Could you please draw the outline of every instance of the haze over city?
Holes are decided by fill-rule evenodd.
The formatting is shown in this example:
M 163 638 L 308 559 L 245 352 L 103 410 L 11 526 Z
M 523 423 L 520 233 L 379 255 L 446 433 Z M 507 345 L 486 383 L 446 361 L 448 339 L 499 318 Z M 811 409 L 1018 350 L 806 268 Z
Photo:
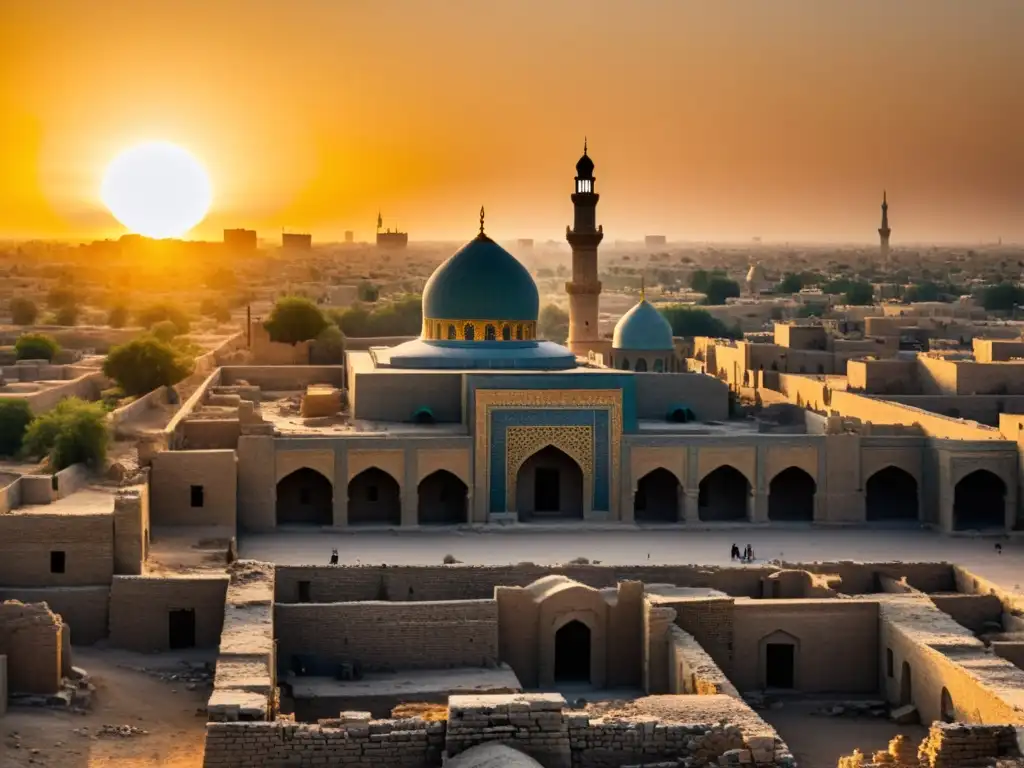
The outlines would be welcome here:
M 826 3 L 798 0 L 735 4 L 592 1 L 491 3 L 398 1 L 385 4 L 251 0 L 80 3 L 61 0 L 48 3 L 6 3 L 0 14 L 0 237 L 88 239 L 125 233 L 99 196 L 104 170 L 119 152 L 145 140 L 164 140 L 185 148 L 207 169 L 214 194 L 209 214 L 187 236 L 217 240 L 223 227 L 312 230 L 319 242 L 340 238 L 347 229 L 368 240 L 378 215 L 420 239 L 466 239 L 483 203 L 493 237 L 560 238 L 569 219 L 566 196 L 585 135 L 596 160 L 602 224 L 619 240 L 657 232 L 676 240 L 874 242 L 881 191 L 887 188 L 901 242 L 1007 242 L 1024 240 L 1024 45 L 1024 5 L 1016 0 Z

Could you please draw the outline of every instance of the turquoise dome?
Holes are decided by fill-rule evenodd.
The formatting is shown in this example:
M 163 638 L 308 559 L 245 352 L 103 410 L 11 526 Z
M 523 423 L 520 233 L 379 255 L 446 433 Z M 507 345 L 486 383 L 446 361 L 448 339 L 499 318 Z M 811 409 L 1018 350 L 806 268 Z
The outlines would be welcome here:
M 536 285 L 528 270 L 513 256 L 488 237 L 481 233 L 450 257 L 435 270 L 425 285 L 422 298 L 424 318 L 442 320 L 463 320 L 536 321 L 539 313 L 539 297 Z
M 645 299 L 643 299 L 623 315 L 614 328 L 612 349 L 646 351 L 670 351 L 674 349 L 672 327 L 658 310 Z

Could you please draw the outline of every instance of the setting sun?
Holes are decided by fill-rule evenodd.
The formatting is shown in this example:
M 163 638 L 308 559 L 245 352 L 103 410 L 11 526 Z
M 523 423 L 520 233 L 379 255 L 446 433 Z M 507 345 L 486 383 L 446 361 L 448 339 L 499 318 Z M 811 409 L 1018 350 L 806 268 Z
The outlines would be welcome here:
M 149 142 L 132 147 L 119 154 L 106 169 L 101 188 L 101 200 L 117 220 L 133 232 L 153 238 L 181 237 L 204 219 L 212 203 L 212 187 L 206 171 L 198 160 L 185 149 L 167 142 Z

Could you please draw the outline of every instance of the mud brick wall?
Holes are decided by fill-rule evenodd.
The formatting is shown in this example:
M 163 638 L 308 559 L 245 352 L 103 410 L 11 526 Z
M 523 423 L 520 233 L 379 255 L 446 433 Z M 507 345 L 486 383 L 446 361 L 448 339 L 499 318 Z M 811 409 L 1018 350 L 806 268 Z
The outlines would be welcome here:
M 0 516 L 0 584 L 11 587 L 77 586 L 110 584 L 113 573 L 113 516 L 109 513 L 88 513 L 56 514 L 51 512 L 29 513 L 18 512 Z M 51 573 L 51 554 L 55 551 L 65 552 L 65 573 Z
M 72 645 L 90 645 L 108 636 L 110 586 L 95 586 L 97 587 L 38 588 L 0 588 L 0 601 L 17 600 L 28 603 L 46 603 L 53 612 L 59 615 L 68 627 Z
M 937 608 L 953 618 L 958 623 L 976 633 L 991 631 L 993 627 L 986 627 L 986 623 L 1000 625 L 1003 609 L 1000 599 L 994 595 L 933 595 L 929 597 Z
M 399 669 L 440 668 L 463 666 L 483 666 L 498 659 L 498 602 L 492 599 L 442 602 L 389 603 L 385 602 L 275 605 L 274 623 L 278 642 L 278 660 L 285 665 L 295 655 L 314 657 L 317 664 L 335 665 L 342 662 L 358 662 L 367 670 L 395 668 Z
M 10 693 L 50 694 L 59 690 L 61 682 L 62 625 L 59 618 L 43 604 L 27 604 L 16 601 L 0 603 L 0 655 L 7 656 L 8 679 L 7 684 Z
M 1020 757 L 1015 729 L 1008 726 L 967 725 L 959 723 L 946 724 L 937 722 L 932 724 L 928 735 L 922 742 L 918 750 L 918 758 L 923 766 L 930 768 L 963 768 L 985 764 L 996 758 Z
M 116 496 L 113 515 L 114 531 L 114 569 L 117 574 L 128 575 L 138 575 L 142 573 L 147 551 L 149 534 L 149 490 L 147 484 L 123 490 Z
M 713 660 L 701 646 L 694 637 L 676 626 L 672 626 L 669 630 L 670 653 L 669 658 L 671 683 L 669 692 L 675 694 L 716 695 L 722 694 L 740 698 L 740 694 Z
M 445 745 L 448 756 L 452 757 L 476 745 L 489 742 L 503 743 L 531 756 L 547 768 L 570 768 L 571 762 L 568 722 L 562 711 L 567 702 L 560 694 L 539 694 L 485 695 L 476 696 L 460 695 L 450 697 Z
M 110 642 L 114 647 L 143 652 L 155 652 L 169 650 L 169 612 L 173 610 L 190 609 L 195 610 L 196 647 L 217 647 L 220 641 L 228 580 L 228 576 L 206 577 L 168 577 L 116 576 L 113 580 L 110 596 Z
M 881 591 L 876 575 L 881 574 L 897 580 L 905 576 L 909 585 L 923 592 L 952 592 L 956 590 L 954 570 L 952 564 L 928 562 L 922 563 L 883 562 L 863 563 L 848 561 L 834 561 L 817 563 L 784 563 L 785 567 L 797 568 L 820 574 L 834 574 L 840 576 L 841 583 L 834 586 L 838 592 L 845 594 L 867 594 Z
M 675 624 L 693 637 L 718 666 L 727 671 L 731 670 L 733 665 L 734 619 L 734 600 L 727 598 L 705 598 L 662 603 L 670 606 L 676 610 Z
M 410 720 L 369 721 L 335 728 L 315 725 L 274 722 L 252 722 L 208 723 L 203 767 L 208 768 L 264 768 L 268 766 L 288 766 L 292 768 L 323 768 L 327 766 L 351 766 L 355 768 L 435 768 L 440 766 L 445 723 Z

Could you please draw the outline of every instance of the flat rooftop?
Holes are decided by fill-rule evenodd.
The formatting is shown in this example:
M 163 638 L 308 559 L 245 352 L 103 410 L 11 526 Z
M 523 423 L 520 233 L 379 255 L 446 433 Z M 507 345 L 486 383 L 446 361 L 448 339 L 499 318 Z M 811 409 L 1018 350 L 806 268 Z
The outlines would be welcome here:
M 21 506 L 11 510 L 8 514 L 47 514 L 60 515 L 93 514 L 113 514 L 116 493 L 114 488 L 107 489 L 90 487 L 81 489 L 67 496 L 48 504 L 30 504 Z
M 432 670 L 411 670 L 383 673 L 365 673 L 362 679 L 357 681 L 340 681 L 330 677 L 288 675 L 285 681 L 291 684 L 293 699 L 305 699 L 332 697 L 356 698 L 361 697 L 399 697 L 415 702 L 415 697 L 440 692 L 463 694 L 484 694 L 498 692 L 516 692 L 522 690 L 521 684 L 514 672 L 505 664 L 496 669 L 478 668 L 459 668 Z

